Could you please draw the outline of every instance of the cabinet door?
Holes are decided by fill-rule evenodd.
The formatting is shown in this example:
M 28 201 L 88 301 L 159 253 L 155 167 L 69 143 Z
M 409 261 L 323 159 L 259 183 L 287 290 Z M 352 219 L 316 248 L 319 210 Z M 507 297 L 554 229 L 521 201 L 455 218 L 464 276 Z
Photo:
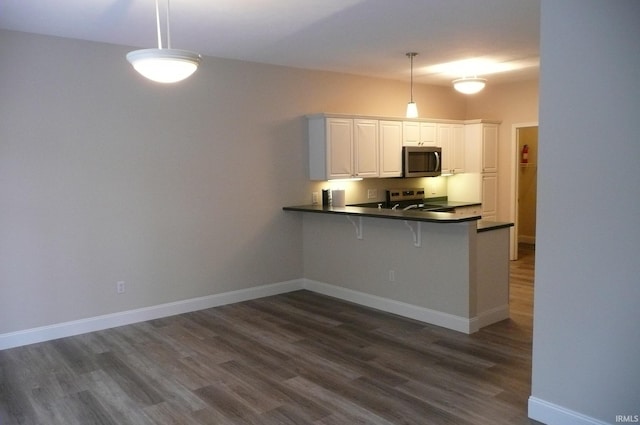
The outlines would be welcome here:
M 353 174 L 353 151 L 352 147 L 353 137 L 353 120 L 349 119 L 335 118 L 327 118 L 326 123 L 327 162 L 328 178 L 350 178 Z
M 487 124 L 483 127 L 482 142 L 482 171 L 486 173 L 496 173 L 498 170 L 498 125 Z
M 374 120 L 354 119 L 354 175 L 357 177 L 378 177 L 379 173 L 379 158 L 378 131 L 378 121 Z
M 437 124 L 438 134 L 438 144 L 442 149 L 442 174 L 448 174 L 465 173 L 465 148 L 464 144 L 465 138 L 465 130 L 464 125 L 456 124 Z
M 464 125 L 453 124 L 451 127 L 451 140 L 450 142 L 452 163 L 451 164 L 453 173 L 465 173 L 465 146 L 464 142 L 465 134 Z
M 442 174 L 453 174 L 453 157 L 452 138 L 451 125 L 447 124 L 437 124 L 438 138 L 438 145 L 442 150 Z
M 475 123 L 465 125 L 465 138 L 464 142 L 465 148 L 465 172 L 480 173 L 498 173 L 498 139 L 499 125 L 491 123 Z
M 414 121 L 403 121 L 403 146 L 438 146 L 437 141 L 437 127 L 435 123 Z
M 403 121 L 403 146 L 420 146 L 420 123 L 411 121 Z
M 488 220 L 495 221 L 497 214 L 497 203 L 498 185 L 497 174 L 484 174 L 482 177 L 482 218 Z
M 419 133 L 420 146 L 437 146 L 437 125 L 434 123 L 425 122 L 421 122 L 419 128 L 420 126 L 420 135 Z
M 401 121 L 379 121 L 380 167 L 379 165 L 380 177 L 398 177 L 402 175 L 402 157 L 403 129 Z

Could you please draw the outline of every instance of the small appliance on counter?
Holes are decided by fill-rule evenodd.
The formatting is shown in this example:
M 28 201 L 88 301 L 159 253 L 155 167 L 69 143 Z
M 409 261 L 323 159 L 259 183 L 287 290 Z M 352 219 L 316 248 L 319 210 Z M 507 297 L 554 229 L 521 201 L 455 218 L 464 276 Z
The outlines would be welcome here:
M 332 200 L 332 206 L 337 207 L 344 207 L 345 205 L 346 197 L 345 190 L 332 190 L 331 196 Z
M 336 189 L 332 190 L 328 189 L 322 189 L 322 206 L 325 207 L 331 206 L 340 207 L 344 207 L 346 202 L 346 194 L 345 190 L 341 189 Z
M 328 189 L 323 189 L 322 192 L 322 205 L 323 207 L 327 207 L 331 205 L 331 191 Z

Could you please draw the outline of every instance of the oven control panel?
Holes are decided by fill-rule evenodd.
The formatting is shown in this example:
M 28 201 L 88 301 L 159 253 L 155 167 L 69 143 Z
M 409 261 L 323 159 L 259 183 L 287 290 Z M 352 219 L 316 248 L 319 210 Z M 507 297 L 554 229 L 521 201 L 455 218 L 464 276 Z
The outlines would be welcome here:
M 387 204 L 398 203 L 402 203 L 406 201 L 422 201 L 425 196 L 425 192 L 424 188 L 410 188 L 406 189 L 394 189 L 386 190 L 386 200 Z

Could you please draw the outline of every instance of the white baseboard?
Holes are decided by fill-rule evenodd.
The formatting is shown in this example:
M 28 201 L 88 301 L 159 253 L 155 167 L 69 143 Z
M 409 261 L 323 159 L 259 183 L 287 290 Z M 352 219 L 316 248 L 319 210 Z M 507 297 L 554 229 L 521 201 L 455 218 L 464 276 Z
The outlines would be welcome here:
M 342 287 L 308 279 L 303 279 L 303 285 L 305 289 L 365 306 L 413 319 L 469 334 L 473 332 L 470 319 L 434 310 L 357 291 L 352 290 Z
M 506 305 L 499 306 L 481 313 L 477 316 L 471 319 L 470 320 L 470 333 L 476 332 L 482 328 L 489 325 L 510 318 L 509 306 L 508 304 L 504 304 Z
M 61 323 L 9 333 L 0 334 L 0 350 L 51 340 L 145 321 L 240 302 L 293 291 L 303 289 L 303 283 L 301 279 L 259 286 L 246 289 L 162 304 L 154 306 Z
M 61 323 L 9 333 L 0 334 L 0 350 L 12 348 L 111 328 L 229 304 L 305 289 L 340 299 L 464 333 L 472 333 L 485 326 L 509 317 L 508 305 L 491 310 L 471 319 L 352 290 L 334 285 L 307 279 L 298 279 L 289 281 L 271 284 L 240 290 L 163 304 L 132 310 Z
M 609 425 L 609 423 L 598 420 L 580 413 L 532 396 L 528 400 L 528 417 L 548 425 Z

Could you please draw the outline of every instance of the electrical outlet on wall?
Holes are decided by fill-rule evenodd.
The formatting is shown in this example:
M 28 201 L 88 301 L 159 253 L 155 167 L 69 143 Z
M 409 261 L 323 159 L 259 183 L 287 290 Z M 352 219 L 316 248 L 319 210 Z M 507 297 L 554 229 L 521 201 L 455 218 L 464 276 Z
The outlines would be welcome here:
M 312 203 L 313 205 L 317 205 L 319 202 L 319 193 L 317 192 L 312 192 Z
M 377 189 L 368 189 L 367 192 L 367 199 L 377 199 Z
M 123 281 L 118 281 L 116 284 L 116 292 L 117 294 L 121 294 L 125 293 L 126 288 L 125 286 L 125 282 Z

